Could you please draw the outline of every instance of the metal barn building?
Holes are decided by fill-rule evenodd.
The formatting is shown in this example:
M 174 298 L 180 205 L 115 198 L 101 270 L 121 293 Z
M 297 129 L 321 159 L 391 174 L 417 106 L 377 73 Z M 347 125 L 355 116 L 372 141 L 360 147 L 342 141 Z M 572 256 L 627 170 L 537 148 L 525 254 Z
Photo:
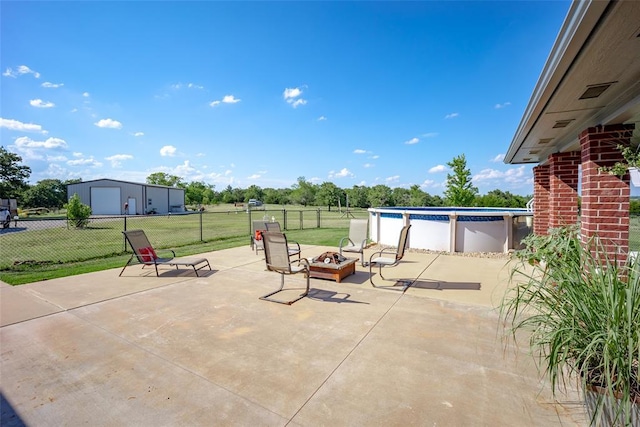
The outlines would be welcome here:
M 100 179 L 67 185 L 67 195 L 69 199 L 77 193 L 83 203 L 90 206 L 94 215 L 120 215 L 125 214 L 136 215 L 154 213 L 161 214 L 185 212 L 185 194 L 184 189 L 157 185 L 136 183 L 109 179 Z M 124 212 L 126 203 L 129 212 Z

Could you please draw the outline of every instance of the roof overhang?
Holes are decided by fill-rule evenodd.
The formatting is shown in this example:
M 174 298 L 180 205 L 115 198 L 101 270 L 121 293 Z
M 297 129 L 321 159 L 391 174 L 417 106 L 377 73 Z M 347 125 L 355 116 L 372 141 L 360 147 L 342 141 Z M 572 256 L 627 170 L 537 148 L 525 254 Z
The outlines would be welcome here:
M 509 164 L 538 163 L 545 162 L 551 153 L 579 150 L 578 136 L 585 129 L 598 125 L 603 125 L 640 122 L 640 1 L 592 0 L 574 0 L 539 78 L 514 137 L 505 156 L 504 162 Z

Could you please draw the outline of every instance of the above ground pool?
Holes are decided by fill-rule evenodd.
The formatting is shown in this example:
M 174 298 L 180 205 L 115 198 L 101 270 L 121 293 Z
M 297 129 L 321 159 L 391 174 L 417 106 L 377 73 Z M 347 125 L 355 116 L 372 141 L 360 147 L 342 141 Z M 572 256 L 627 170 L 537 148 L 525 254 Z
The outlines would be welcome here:
M 522 239 L 532 232 L 533 212 L 526 209 L 494 208 L 452 208 L 430 207 L 388 207 L 386 208 L 369 208 L 369 217 L 370 239 L 378 244 L 393 246 L 397 245 L 400 231 L 404 225 L 411 225 L 409 236 L 409 248 L 451 252 L 507 252 L 513 249 L 520 249 Z

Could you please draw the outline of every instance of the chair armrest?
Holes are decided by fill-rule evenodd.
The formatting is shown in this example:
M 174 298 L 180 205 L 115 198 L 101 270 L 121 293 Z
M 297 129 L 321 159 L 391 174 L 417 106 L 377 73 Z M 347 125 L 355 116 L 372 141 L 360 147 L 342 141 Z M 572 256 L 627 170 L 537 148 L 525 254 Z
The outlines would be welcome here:
M 370 259 L 369 257 L 370 263 L 372 259 L 377 256 L 381 256 L 385 254 L 391 254 L 395 255 L 397 253 L 397 249 L 393 248 L 385 248 L 383 249 L 375 252 L 371 254 Z
M 344 246 L 343 243 L 346 240 L 349 244 L 354 245 L 354 243 L 348 238 L 350 237 L 345 237 L 341 239 L 339 243 L 339 248 L 343 248 L 342 247 L 347 245 L 345 244 Z
M 306 268 L 308 272 L 310 269 L 310 264 L 307 258 L 302 258 L 295 260 L 291 261 L 291 263 L 304 264 L 305 264 L 305 268 Z
M 297 248 L 298 251 L 302 250 L 300 248 L 300 247 L 299 243 L 295 241 L 287 241 L 289 247 L 293 246 Z

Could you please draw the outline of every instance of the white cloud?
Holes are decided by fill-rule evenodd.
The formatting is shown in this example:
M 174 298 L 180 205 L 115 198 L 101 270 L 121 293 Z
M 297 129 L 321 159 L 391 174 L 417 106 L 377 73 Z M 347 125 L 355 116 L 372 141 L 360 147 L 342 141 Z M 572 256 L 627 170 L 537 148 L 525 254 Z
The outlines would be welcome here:
M 332 171 L 329 172 L 329 178 L 337 178 L 352 177 L 355 175 L 345 167 L 338 172 Z
M 23 160 L 44 160 L 46 157 L 51 155 L 50 152 L 54 151 L 67 150 L 67 143 L 62 139 L 50 137 L 43 141 L 37 141 L 25 136 L 16 139 L 13 146 L 16 152 L 20 154 L 23 158 Z
M 286 88 L 283 93 L 283 97 L 287 103 L 289 103 L 294 109 L 301 105 L 305 105 L 307 102 L 306 100 L 300 97 L 303 93 L 302 89 L 298 88 Z
M 67 165 L 72 166 L 78 166 L 83 165 L 81 166 L 101 167 L 103 163 L 96 161 L 92 156 L 85 158 L 80 158 L 75 160 L 71 160 L 67 161 Z
M 241 101 L 241 100 L 236 98 L 232 95 L 225 95 L 222 100 L 223 103 L 236 103 Z
M 63 162 L 68 160 L 66 156 L 62 155 L 57 155 L 53 156 L 51 155 L 47 155 L 46 158 L 47 162 Z
M 239 102 L 242 100 L 237 98 L 236 98 L 232 95 L 226 95 L 220 100 L 212 101 L 212 102 L 208 104 L 212 107 L 214 107 L 222 103 L 230 104 L 234 104 Z
M 133 159 L 133 155 L 123 154 L 118 154 L 107 157 L 104 159 L 110 161 L 113 168 L 117 168 L 121 167 L 123 161 Z
M 302 99 L 298 99 L 292 102 L 288 102 L 293 106 L 291 107 L 296 108 L 301 105 L 305 105 L 307 102 L 307 101 L 301 98 Z
M 494 108 L 497 109 L 505 108 L 506 107 L 512 104 L 510 102 L 506 102 L 502 104 L 496 104 Z
M 286 88 L 283 93 L 283 96 L 285 100 L 287 99 L 299 97 L 303 92 L 300 88 Z
M 445 117 L 445 119 L 449 119 L 454 118 L 459 116 L 459 113 L 455 112 L 453 113 L 447 114 Z
M 377 155 L 374 155 L 369 158 L 373 159 L 374 159 L 374 160 L 379 158 L 381 156 Z
M 132 134 L 133 136 L 138 137 L 144 136 L 144 133 L 142 132 L 136 132 Z
M 64 84 L 62 83 L 56 84 L 46 81 L 48 82 L 43 82 L 41 86 L 47 88 L 58 88 L 64 86 Z
M 353 153 L 356 154 L 364 154 L 368 151 L 361 149 L 355 149 Z
M 189 89 L 196 89 L 201 90 L 205 88 L 203 86 L 192 83 L 183 84 L 183 83 L 172 84 L 171 87 L 172 89 L 177 90 L 184 88 Z
M 32 99 L 34 100 L 30 100 L 30 105 L 34 107 L 41 108 L 51 108 L 55 106 L 55 104 L 51 102 L 47 101 L 46 102 L 40 99 Z
M 90 97 L 90 96 L 89 92 L 85 92 L 81 95 L 86 98 Z
M 16 78 L 20 75 L 29 74 L 33 74 L 34 78 L 39 78 L 41 74 L 37 72 L 24 65 L 19 65 L 15 71 L 11 68 L 7 68 L 5 72 L 4 71 L 3 76 L 9 77 Z
M 249 176 L 248 175 L 247 179 L 252 180 L 256 180 L 262 177 L 261 176 L 260 174 L 253 174 Z
M 94 124 L 99 127 L 102 128 L 122 129 L 122 124 L 118 121 L 110 118 L 106 118 L 108 119 L 102 119 L 95 123 Z
M 409 140 L 404 142 L 404 144 L 410 145 L 417 144 L 419 141 L 420 140 L 416 137 L 413 138 Z
M 385 178 L 385 182 L 390 183 L 395 183 L 399 181 L 400 177 L 399 175 L 394 175 L 396 176 L 392 176 Z
M 505 171 L 502 171 L 494 169 L 485 169 L 473 176 L 473 182 L 482 182 L 500 180 L 512 184 L 522 184 L 527 182 L 528 177 L 525 173 L 525 166 L 523 165 L 516 168 L 510 168 Z
M 374 165 L 370 163 L 366 163 L 362 166 L 365 168 L 369 168 L 374 167 Z
M 16 120 L 0 118 L 0 128 L 4 127 L 10 130 L 22 131 L 29 132 L 36 132 L 46 134 L 47 132 L 42 129 L 41 125 L 32 124 L 28 123 L 24 123 Z
M 431 173 L 441 173 L 447 171 L 447 167 L 443 165 L 437 165 L 431 168 L 430 168 L 428 172 Z
M 438 136 L 438 133 L 434 132 L 431 132 L 427 133 L 420 135 L 425 138 L 432 138 Z
M 57 138 L 50 137 L 44 141 L 35 141 L 27 137 L 18 137 L 15 142 L 16 146 L 22 148 L 42 148 L 46 149 L 63 148 L 67 148 L 67 144 L 64 140 Z
M 160 150 L 160 155 L 164 157 L 171 157 L 175 155 L 177 148 L 171 145 L 165 145 L 167 146 L 163 146 Z
M 322 115 L 323 116 L 318 117 L 317 121 L 326 121 L 327 119 L 326 117 Z
M 491 162 L 497 163 L 503 161 L 505 154 L 497 154 L 492 160 L 491 158 Z

